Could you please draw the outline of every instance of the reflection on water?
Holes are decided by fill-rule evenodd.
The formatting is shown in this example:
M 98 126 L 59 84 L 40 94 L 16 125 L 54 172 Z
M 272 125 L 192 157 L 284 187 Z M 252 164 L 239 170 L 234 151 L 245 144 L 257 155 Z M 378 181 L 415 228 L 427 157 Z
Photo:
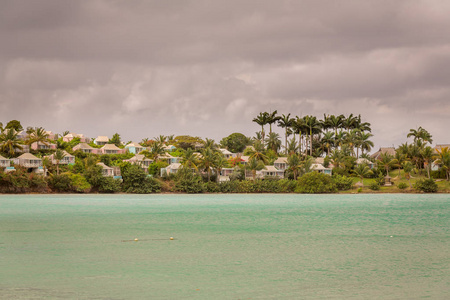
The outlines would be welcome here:
M 450 197 L 446 195 L 389 195 L 145 195 L 56 195 L 46 196 L 36 195 L 0 196 L 0 299 L 144 299 L 278 299 L 351 298 L 414 299 L 424 297 L 444 300 L 449 293 Z

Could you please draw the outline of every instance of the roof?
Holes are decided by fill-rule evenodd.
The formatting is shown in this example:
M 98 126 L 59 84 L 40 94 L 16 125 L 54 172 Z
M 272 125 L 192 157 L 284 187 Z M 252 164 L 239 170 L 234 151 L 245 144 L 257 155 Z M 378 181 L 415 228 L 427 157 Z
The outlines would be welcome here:
M 267 165 L 269 166 L 265 166 L 265 168 L 261 171 L 270 172 L 280 172 L 284 173 L 284 171 L 276 169 L 273 165 Z
M 100 166 L 104 169 L 111 169 L 112 171 L 113 168 L 108 166 L 101 162 L 100 162 L 96 164 Z
M 274 163 L 280 164 L 283 163 L 287 163 L 288 158 L 286 157 L 280 157 L 276 159 Z
M 378 159 L 378 157 L 382 154 L 388 154 L 393 156 L 397 153 L 396 152 L 394 147 L 381 147 L 379 150 L 370 156 L 371 158 Z
M 250 157 L 251 156 L 242 156 L 240 157 L 242 161 L 247 162 L 248 162 L 248 161 Z
M 65 150 L 63 150 L 64 157 L 74 157 L 74 156 L 70 154 Z
M 356 160 L 356 164 L 372 164 L 372 162 L 365 158 L 359 158 Z
M 20 159 L 36 160 L 41 160 L 41 159 L 35 156 L 30 153 L 25 153 L 21 155 L 17 158 Z
M 111 150 L 122 150 L 116 146 L 117 145 L 111 144 L 107 144 L 105 145 L 100 149 Z
M 108 142 L 109 140 L 110 139 L 106 136 L 98 136 L 95 140 L 95 141 L 100 142 Z
M 179 163 L 174 163 L 170 164 L 167 168 L 166 166 L 166 169 L 170 169 L 175 170 L 180 169 L 182 165 Z
M 145 157 L 145 156 L 141 154 L 138 154 L 133 157 L 125 161 L 133 162 L 136 161 L 152 161 L 153 163 L 153 160 Z
M 0 155 L 0 160 L 10 160 L 6 158 L 4 158 L 4 157 Z
M 126 148 L 131 147 L 133 147 L 146 148 L 138 143 L 134 142 L 133 142 L 131 143 L 130 143 L 125 146 Z
M 311 169 L 316 170 L 326 170 L 329 168 L 325 168 L 322 164 L 313 163 L 315 164 L 312 164 Z
M 324 162 L 324 158 L 322 157 L 316 157 L 314 160 L 315 163 L 318 164 L 322 164 L 322 166 Z
M 86 143 L 81 143 L 73 147 L 74 150 L 81 149 L 95 149 Z
M 233 153 L 226 149 L 221 149 L 223 148 L 219 149 L 222 153 L 222 154 L 227 155 L 232 155 Z

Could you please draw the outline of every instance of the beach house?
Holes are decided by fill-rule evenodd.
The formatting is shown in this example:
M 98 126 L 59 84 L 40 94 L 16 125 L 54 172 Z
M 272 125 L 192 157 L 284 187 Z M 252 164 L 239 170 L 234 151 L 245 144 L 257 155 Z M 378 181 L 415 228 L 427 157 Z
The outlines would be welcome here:
M 286 170 L 287 168 L 287 157 L 280 157 L 275 160 L 274 163 L 274 167 L 278 170 Z
M 145 157 L 144 155 L 138 154 L 133 157 L 124 161 L 124 162 L 128 162 L 132 164 L 136 164 L 142 167 L 147 174 L 149 165 L 153 163 L 153 160 Z
M 62 158 L 64 159 L 59 160 L 59 163 L 55 158 L 54 159 L 55 155 L 54 153 L 48 156 L 48 157 L 54 165 L 58 164 L 63 165 L 71 165 L 75 164 L 75 156 L 72 155 L 67 152 L 68 151 L 63 150 L 64 157 Z
M 31 144 L 31 149 L 36 150 L 53 150 L 57 148 L 57 145 L 53 143 L 51 143 L 35 142 Z
M 133 142 L 134 143 L 127 144 L 125 147 L 125 149 L 127 149 L 129 153 L 136 154 L 138 154 L 143 151 L 147 149 L 147 148 L 140 145 L 139 143 Z
M 43 173 L 42 163 L 42 159 L 38 158 L 30 153 L 24 153 L 18 157 L 13 160 L 15 165 L 19 165 L 25 168 L 30 172 L 41 173 Z
M 66 134 L 63 138 L 63 141 L 68 142 L 69 142 L 76 138 L 79 138 L 81 143 L 89 143 L 90 141 L 90 139 L 82 134 L 72 133 L 68 133 L 70 134 Z
M 0 155 L 0 169 L 1 169 L 5 172 L 15 171 L 15 168 L 13 167 L 11 167 L 11 160 L 3 157 L 3 156 Z
M 121 154 L 125 153 L 126 150 L 125 149 L 121 149 L 115 145 L 113 144 L 107 144 L 102 147 L 103 148 L 98 149 L 98 154 Z
M 94 143 L 97 145 L 102 146 L 106 145 L 109 141 L 109 140 L 108 136 L 98 136 L 98 137 L 94 139 Z
M 382 158 L 380 158 L 381 154 L 387 154 L 392 156 L 396 156 L 395 155 L 396 152 L 394 147 L 380 147 L 378 151 L 374 153 L 369 157 L 374 160 L 378 160 Z
M 85 153 L 90 154 L 97 154 L 99 149 L 91 147 L 91 146 L 86 143 L 80 143 L 72 148 L 73 151 L 75 151 L 79 150 Z
M 374 169 L 376 166 L 376 164 L 372 162 L 365 158 L 359 158 L 356 160 L 356 164 L 357 166 L 362 164 L 366 164 L 370 169 Z
M 261 170 L 261 176 L 266 177 L 271 177 L 284 178 L 284 170 L 278 170 L 275 166 L 271 165 L 267 165 L 269 166 L 265 166 L 265 168 Z
M 332 169 L 330 168 L 325 168 L 322 164 L 314 163 L 313 165 L 312 163 L 311 169 L 319 173 L 321 173 L 326 174 L 331 176 L 332 174 Z
M 176 174 L 178 171 L 182 166 L 180 163 L 173 163 L 171 164 L 165 168 L 161 168 L 160 173 L 161 177 L 162 176 L 173 174 Z

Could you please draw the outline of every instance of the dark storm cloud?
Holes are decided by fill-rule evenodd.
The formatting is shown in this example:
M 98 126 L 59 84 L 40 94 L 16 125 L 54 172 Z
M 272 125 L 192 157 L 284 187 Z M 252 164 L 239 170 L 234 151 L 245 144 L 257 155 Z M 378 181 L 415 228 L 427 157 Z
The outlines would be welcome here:
M 18 118 L 26 125 L 41 126 L 54 131 L 72 130 L 82 132 L 93 137 L 118 131 L 127 139 L 139 139 L 160 134 L 187 134 L 212 137 L 218 139 L 237 130 L 249 135 L 260 129 L 250 120 L 261 111 L 277 109 L 281 113 L 291 113 L 295 115 L 315 114 L 320 117 L 325 113 L 359 113 L 372 124 L 377 146 L 403 142 L 410 127 L 424 126 L 433 134 L 436 142 L 450 142 L 445 128 L 449 127 L 450 35 L 449 3 L 441 1 L 135 1 L 0 1 L 0 121 Z

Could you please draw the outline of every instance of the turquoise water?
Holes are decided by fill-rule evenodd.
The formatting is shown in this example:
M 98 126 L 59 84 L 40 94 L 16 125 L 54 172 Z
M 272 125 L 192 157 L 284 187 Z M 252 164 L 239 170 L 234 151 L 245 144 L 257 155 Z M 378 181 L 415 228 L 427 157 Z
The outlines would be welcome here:
M 269 195 L 0 195 L 0 299 L 419 299 L 423 298 L 448 299 L 450 294 L 450 195 L 444 195 Z

